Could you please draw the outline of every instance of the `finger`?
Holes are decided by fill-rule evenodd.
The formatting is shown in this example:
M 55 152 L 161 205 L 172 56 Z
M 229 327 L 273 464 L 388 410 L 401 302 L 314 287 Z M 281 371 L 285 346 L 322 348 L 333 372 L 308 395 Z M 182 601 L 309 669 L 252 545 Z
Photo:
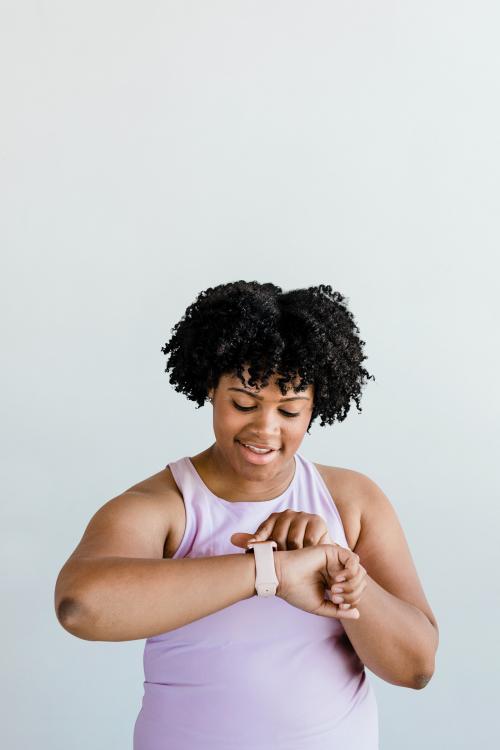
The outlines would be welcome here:
M 334 543 L 330 536 L 328 529 L 320 538 L 317 543 L 317 545 L 327 544 L 328 545 L 333 545 Z
M 332 594 L 332 600 L 337 603 L 346 603 L 352 605 L 357 604 L 360 600 L 363 593 L 367 586 L 367 582 L 363 581 L 358 587 L 351 592 L 338 594 Z M 343 599 L 343 602 L 340 600 Z
M 334 583 L 331 587 L 335 593 L 350 592 L 360 585 L 366 576 L 367 574 L 365 568 L 360 564 L 358 564 L 358 572 L 351 577 L 347 578 L 343 581 L 338 581 L 338 577 L 346 577 L 342 575 L 334 577 Z
M 309 514 L 309 520 L 307 524 L 303 539 L 303 547 L 317 546 L 321 544 L 332 544 L 332 541 L 330 537 L 328 528 L 325 529 L 326 524 L 323 518 L 316 514 Z
M 331 604 L 333 616 L 339 619 L 359 619 L 360 615 L 358 608 L 339 608 L 343 605 L 338 606 L 330 602 L 327 604 Z
M 352 573 L 356 574 L 359 568 L 360 560 L 359 556 L 355 553 L 351 552 L 349 557 L 344 566 Z
M 350 549 L 342 546 L 338 544 L 338 558 L 341 564 L 345 566 L 350 564 L 352 565 L 354 561 L 359 561 L 359 555 Z
M 255 531 L 255 535 L 259 534 L 263 534 L 267 533 L 268 529 L 273 527 L 275 522 L 280 514 L 276 513 L 272 513 L 269 517 L 264 520 L 257 528 Z
M 259 526 L 250 541 L 264 541 L 272 538 L 277 544 L 280 550 L 297 549 L 307 546 L 316 546 L 322 543 L 332 543 L 327 530 L 325 532 L 325 520 L 317 514 L 310 514 L 303 511 L 295 511 L 290 508 L 283 511 L 274 513 Z
M 290 522 L 286 539 L 286 549 L 299 549 L 308 546 L 314 546 L 314 540 L 320 536 L 317 529 L 315 530 L 315 524 L 310 514 L 297 512 Z
M 332 594 L 342 595 L 347 601 L 347 597 L 351 597 L 357 593 L 365 589 L 367 584 L 367 573 L 363 566 L 360 566 L 360 570 L 354 578 L 345 582 L 339 583 L 334 583 L 330 588 Z
M 351 603 L 346 602 L 342 600 L 342 598 L 336 595 L 332 597 L 333 604 L 334 602 L 342 611 L 347 610 L 351 607 Z
M 334 577 L 334 582 L 342 585 L 347 582 L 351 581 L 356 576 L 358 571 L 352 568 L 346 567 Z
M 273 531 L 278 515 L 279 514 L 275 513 L 270 515 L 267 519 L 258 526 L 254 534 L 251 535 L 251 539 L 248 541 L 266 541 L 271 535 Z
M 249 533 L 237 532 L 231 535 L 230 540 L 233 545 L 241 548 L 246 549 L 248 542 L 252 539 L 253 535 Z
M 339 582 L 346 581 L 350 580 L 356 576 L 359 570 L 360 564 L 358 555 L 354 553 L 350 553 L 350 556 L 345 560 L 344 565 L 344 569 L 340 572 L 334 577 L 335 582 Z
M 334 603 L 342 610 L 346 610 L 358 602 L 354 600 L 354 597 L 352 601 L 346 601 L 345 595 L 333 594 L 328 588 L 325 593 L 327 599 L 328 599 Z
M 327 563 L 326 566 L 326 584 L 328 588 L 336 584 L 340 584 L 351 579 L 357 573 L 352 566 L 360 558 L 349 550 L 344 548 L 337 544 L 332 545 L 324 545 Z M 347 566 L 348 561 L 354 557 L 351 561 L 351 567 Z
M 286 540 L 286 549 L 297 549 L 305 547 L 311 547 L 323 544 L 332 543 L 327 528 L 325 531 L 325 521 L 320 515 L 306 513 L 302 511 L 296 512 L 290 511 L 292 514 L 291 519 Z
M 269 539 L 276 541 L 278 550 L 287 550 L 287 541 L 290 525 L 292 521 L 292 516 L 288 514 L 283 513 L 277 514 L 277 518 L 273 519 L 272 524 L 267 520 L 265 527 L 256 536 L 258 541 L 262 541 Z
M 295 511 L 287 509 L 279 513 L 272 514 L 259 528 L 255 535 L 257 541 L 263 541 L 267 539 L 273 539 L 278 544 L 278 550 L 297 549 L 303 546 L 304 531 L 312 515 L 299 511 Z M 295 529 L 290 531 L 293 524 Z

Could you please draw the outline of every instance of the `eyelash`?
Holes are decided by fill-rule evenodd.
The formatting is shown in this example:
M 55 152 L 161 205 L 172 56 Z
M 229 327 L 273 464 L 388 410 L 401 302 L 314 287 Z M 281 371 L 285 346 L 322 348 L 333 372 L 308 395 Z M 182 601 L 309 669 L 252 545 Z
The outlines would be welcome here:
M 241 411 L 247 412 L 252 410 L 256 407 L 243 407 L 237 404 L 234 401 L 232 402 L 235 408 Z M 282 410 L 280 410 L 283 415 L 289 418 L 298 417 L 300 413 L 289 413 Z

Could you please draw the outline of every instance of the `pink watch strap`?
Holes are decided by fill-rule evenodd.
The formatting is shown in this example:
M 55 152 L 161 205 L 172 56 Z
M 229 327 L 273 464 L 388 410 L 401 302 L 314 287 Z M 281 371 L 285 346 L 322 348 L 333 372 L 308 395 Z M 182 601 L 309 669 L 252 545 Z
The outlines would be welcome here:
M 276 575 L 273 549 L 277 549 L 277 543 L 273 540 L 249 543 L 246 552 L 253 550 L 254 554 L 256 569 L 256 576 L 255 587 L 258 596 L 272 596 L 276 595 L 276 591 L 279 581 Z

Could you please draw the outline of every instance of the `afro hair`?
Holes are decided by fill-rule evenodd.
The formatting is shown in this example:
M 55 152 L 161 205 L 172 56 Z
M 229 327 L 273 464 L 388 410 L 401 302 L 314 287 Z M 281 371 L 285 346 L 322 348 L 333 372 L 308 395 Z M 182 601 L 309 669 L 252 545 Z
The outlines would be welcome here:
M 245 386 L 243 371 L 247 365 L 250 377 L 246 385 L 259 388 L 267 386 L 271 375 L 282 375 L 276 382 L 284 396 L 288 386 L 290 382 L 295 393 L 306 389 L 309 384 L 314 385 L 314 405 L 307 432 L 318 415 L 321 419 L 320 426 L 345 419 L 350 409 L 352 399 L 361 413 L 360 394 L 365 381 L 374 378 L 362 365 L 365 358 L 358 328 L 343 296 L 328 284 L 284 291 L 272 283 L 248 282 L 241 280 L 214 286 L 202 291 L 171 330 L 173 336 L 160 350 L 168 357 L 165 372 L 171 371 L 169 379 L 177 392 L 181 392 L 200 407 L 207 401 L 209 389 L 217 387 L 221 374 L 237 375 Z

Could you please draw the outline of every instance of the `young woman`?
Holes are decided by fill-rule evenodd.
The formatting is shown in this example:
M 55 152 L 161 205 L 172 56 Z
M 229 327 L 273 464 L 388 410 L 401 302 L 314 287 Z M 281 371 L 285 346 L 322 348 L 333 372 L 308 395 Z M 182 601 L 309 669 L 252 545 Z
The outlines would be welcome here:
M 237 281 L 202 291 L 174 328 L 171 339 L 163 348 L 172 385 L 201 407 L 208 399 L 212 405 L 215 442 L 200 453 L 175 459 L 162 470 L 107 502 L 91 519 L 76 550 L 63 567 L 56 582 L 55 605 L 59 621 L 71 634 L 90 640 L 119 641 L 146 638 L 144 696 L 134 729 L 134 750 L 334 750 L 375 750 L 378 746 L 378 706 L 364 666 L 391 684 L 420 690 L 433 676 L 439 629 L 419 581 L 397 513 L 380 487 L 364 473 L 340 467 L 313 463 L 298 451 L 316 417 L 322 426 L 346 419 L 352 399 L 360 412 L 360 393 L 365 381 L 373 378 L 363 366 L 363 340 L 342 295 L 325 285 L 286 292 L 271 283 Z M 246 547 L 255 538 L 256 543 L 275 541 L 276 595 L 256 595 L 256 560 Z

